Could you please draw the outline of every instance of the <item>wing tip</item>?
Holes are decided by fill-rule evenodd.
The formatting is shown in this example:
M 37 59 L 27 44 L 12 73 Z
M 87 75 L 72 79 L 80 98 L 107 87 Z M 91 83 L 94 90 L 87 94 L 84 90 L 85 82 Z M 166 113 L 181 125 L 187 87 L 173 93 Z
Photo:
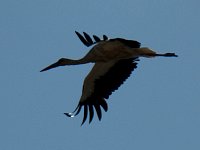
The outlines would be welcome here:
M 94 108 L 95 108 L 97 116 L 100 122 L 102 118 L 102 113 L 101 106 L 106 113 L 108 110 L 108 106 L 105 100 L 106 99 L 101 98 L 101 99 L 98 100 L 100 101 L 92 101 L 92 103 L 83 103 L 79 102 L 78 106 L 76 108 L 73 112 L 67 113 L 63 113 L 68 117 L 72 118 L 74 117 L 80 113 L 82 107 L 84 108 L 83 119 L 81 125 L 82 126 L 86 121 L 88 117 L 89 114 L 89 124 L 91 123 L 94 117 Z
M 84 31 L 82 36 L 78 31 L 75 31 L 76 35 L 77 35 L 84 45 L 88 47 L 97 43 L 101 41 L 107 41 L 108 39 L 109 38 L 105 35 L 103 35 L 103 39 L 101 40 L 98 36 L 94 35 L 93 34 L 93 39 L 90 37 L 90 35 L 85 32 Z M 94 39 L 94 41 L 92 40 Z
M 72 118 L 76 116 L 72 113 L 64 113 L 64 115 L 67 115 L 65 116 Z

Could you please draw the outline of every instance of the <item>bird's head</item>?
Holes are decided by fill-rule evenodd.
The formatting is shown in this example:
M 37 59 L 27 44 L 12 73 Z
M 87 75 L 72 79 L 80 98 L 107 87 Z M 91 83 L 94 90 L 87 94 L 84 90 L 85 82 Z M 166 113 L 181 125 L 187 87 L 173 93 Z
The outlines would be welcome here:
M 66 65 L 70 60 L 65 58 L 62 58 L 60 59 L 56 62 L 41 70 L 40 72 L 46 71 L 57 67 Z

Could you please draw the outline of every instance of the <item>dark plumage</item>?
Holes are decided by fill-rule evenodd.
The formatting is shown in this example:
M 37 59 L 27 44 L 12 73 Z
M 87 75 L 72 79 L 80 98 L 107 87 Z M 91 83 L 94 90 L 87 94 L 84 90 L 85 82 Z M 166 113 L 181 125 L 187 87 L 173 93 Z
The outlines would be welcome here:
M 78 104 L 75 110 L 71 113 L 64 113 L 69 117 L 73 117 L 79 114 L 83 107 L 84 113 L 83 117 L 82 124 L 84 124 L 89 114 L 89 124 L 93 119 L 95 110 L 100 121 L 102 117 L 102 109 L 107 112 L 108 106 L 105 100 L 109 98 L 110 95 L 122 85 L 131 74 L 133 70 L 137 68 L 137 62 L 139 59 L 139 57 L 153 57 L 157 56 L 172 57 L 178 57 L 173 53 L 158 54 L 152 50 L 146 47 L 140 47 L 140 42 L 132 40 L 128 40 L 121 38 L 108 39 L 107 35 L 103 35 L 103 39 L 101 39 L 97 36 L 93 34 L 93 39 L 84 31 L 82 36 L 79 32 L 75 32 L 83 44 L 88 47 L 94 45 L 92 49 L 82 58 L 78 60 L 75 60 L 64 58 L 59 59 L 57 62 L 41 70 L 41 72 L 60 66 L 71 65 L 75 65 L 89 63 L 95 63 L 92 69 L 85 79 L 83 86 L 82 95 Z

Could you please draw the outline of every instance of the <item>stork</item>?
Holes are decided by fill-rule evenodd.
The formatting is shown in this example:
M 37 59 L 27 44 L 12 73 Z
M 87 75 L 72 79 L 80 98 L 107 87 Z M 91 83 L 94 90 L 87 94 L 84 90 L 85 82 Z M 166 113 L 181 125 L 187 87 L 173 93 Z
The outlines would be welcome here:
M 65 58 L 60 59 L 56 62 L 41 70 L 41 72 L 54 68 L 61 66 L 72 65 L 76 65 L 90 63 L 95 63 L 92 69 L 89 73 L 84 80 L 82 92 L 79 103 L 74 111 L 70 113 L 63 113 L 69 117 L 73 117 L 79 114 L 82 108 L 84 108 L 84 113 L 82 122 L 82 126 L 85 122 L 89 112 L 89 124 L 93 120 L 94 114 L 94 109 L 96 110 L 97 116 L 100 121 L 102 117 L 102 113 L 101 109 L 104 109 L 105 113 L 108 109 L 108 106 L 106 101 L 112 93 L 120 87 L 126 79 L 130 76 L 132 71 L 137 68 L 137 61 L 139 61 L 139 57 L 143 57 L 152 58 L 157 56 L 170 57 L 177 57 L 176 53 L 171 53 L 159 54 L 155 52 L 151 49 L 147 47 L 140 47 L 141 44 L 137 41 L 120 38 L 108 39 L 107 35 L 103 35 L 103 39 L 101 39 L 97 36 L 93 34 L 93 39 L 84 31 L 82 36 L 80 33 L 75 31 L 75 32 L 83 44 L 88 47 L 93 46 L 91 49 L 83 58 L 76 60 Z

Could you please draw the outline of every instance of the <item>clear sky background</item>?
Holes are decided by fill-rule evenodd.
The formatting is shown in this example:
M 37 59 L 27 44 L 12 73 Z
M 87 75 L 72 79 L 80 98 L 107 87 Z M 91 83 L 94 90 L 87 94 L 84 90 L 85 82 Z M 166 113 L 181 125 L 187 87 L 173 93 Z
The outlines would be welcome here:
M 179 150 L 200 150 L 200 50 L 199 46 L 200 40 L 200 0 L 85 0 L 79 1 L 71 0 L 0 0 L 0 66 L 1 70 L 0 77 L 0 150 L 103 150 L 111 149 L 120 150 L 125 149 L 148 150 Z M 101 36 L 105 34 L 111 38 L 119 37 L 141 41 L 142 46 L 147 46 L 161 53 L 174 52 L 180 56 L 176 58 L 156 58 L 152 59 L 142 58 L 132 76 L 108 100 L 109 109 L 108 113 L 103 113 L 103 117 L 100 123 L 96 117 L 89 126 L 88 121 L 80 128 L 83 112 L 75 118 L 68 118 L 62 113 L 74 110 L 80 98 L 83 80 L 91 68 L 92 64 L 76 66 L 62 67 L 43 73 L 38 72 L 61 57 L 80 58 L 90 50 L 80 42 L 74 32 L 75 30 Z

